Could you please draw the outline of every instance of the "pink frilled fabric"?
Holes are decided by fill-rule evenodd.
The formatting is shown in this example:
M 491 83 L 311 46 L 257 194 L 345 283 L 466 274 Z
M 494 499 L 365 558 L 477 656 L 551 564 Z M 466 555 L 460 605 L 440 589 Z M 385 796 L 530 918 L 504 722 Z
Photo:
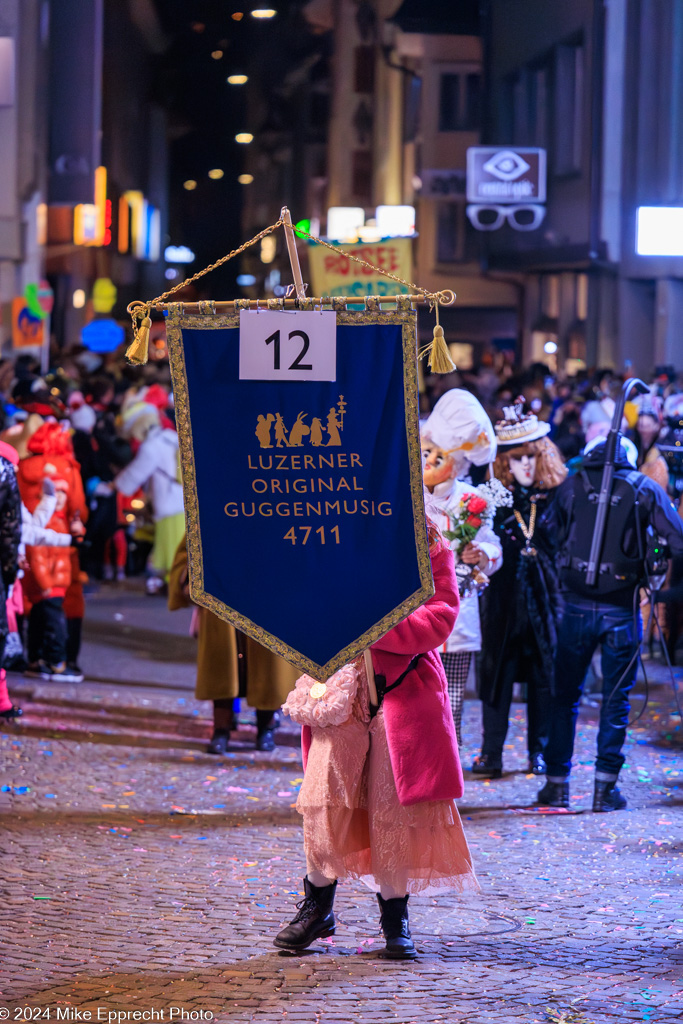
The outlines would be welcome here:
M 304 820 L 304 845 L 308 869 L 316 868 L 329 878 L 357 878 L 374 891 L 386 884 L 403 893 L 430 895 L 451 891 L 460 892 L 479 889 L 458 811 L 454 800 L 430 801 L 404 807 L 399 801 L 387 741 L 383 710 L 370 722 L 366 683 L 362 679 L 351 718 L 338 727 L 313 728 L 306 772 L 296 805 Z
M 345 665 L 327 680 L 325 693 L 317 698 L 312 697 L 310 691 L 317 681 L 310 676 L 305 674 L 297 679 L 294 690 L 291 691 L 282 707 L 283 712 L 291 717 L 295 723 L 323 727 L 340 725 L 349 718 L 356 695 L 359 681 L 359 666 L 361 661 Z

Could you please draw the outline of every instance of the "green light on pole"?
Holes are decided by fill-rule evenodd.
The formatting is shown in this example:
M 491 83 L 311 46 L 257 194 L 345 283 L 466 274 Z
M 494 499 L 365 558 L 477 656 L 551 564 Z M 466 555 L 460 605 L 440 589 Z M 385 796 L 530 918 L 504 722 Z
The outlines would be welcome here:
M 294 224 L 294 230 L 298 237 L 306 237 L 299 232 L 305 232 L 310 234 L 311 226 L 311 219 L 303 219 Z

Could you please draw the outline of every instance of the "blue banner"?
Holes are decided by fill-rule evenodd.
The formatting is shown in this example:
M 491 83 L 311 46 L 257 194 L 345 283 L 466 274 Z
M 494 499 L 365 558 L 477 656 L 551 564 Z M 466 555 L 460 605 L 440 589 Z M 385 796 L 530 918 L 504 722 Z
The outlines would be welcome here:
M 240 380 L 240 336 L 238 315 L 188 315 L 171 311 L 167 326 L 184 483 L 192 598 L 316 678 L 325 680 L 433 594 L 425 524 L 417 407 L 415 312 L 337 313 L 335 380 Z

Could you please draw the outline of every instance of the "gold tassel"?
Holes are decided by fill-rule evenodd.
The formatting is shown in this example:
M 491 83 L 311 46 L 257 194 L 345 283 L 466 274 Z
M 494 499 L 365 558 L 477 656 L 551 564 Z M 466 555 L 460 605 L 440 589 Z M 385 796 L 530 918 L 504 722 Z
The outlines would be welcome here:
M 152 322 L 148 313 L 141 321 L 139 327 L 135 330 L 134 339 L 126 351 L 126 359 L 133 365 L 143 365 L 147 363 L 149 354 L 149 340 L 150 330 Z
M 444 336 L 443 328 L 437 323 L 434 328 L 432 344 L 429 347 L 428 366 L 433 373 L 440 374 L 447 374 L 452 372 L 457 368 L 451 357 Z
M 435 302 L 436 324 L 433 331 L 433 338 L 431 343 L 423 348 L 419 353 L 419 357 L 427 356 L 429 369 L 435 374 L 447 374 L 456 370 L 456 366 L 451 357 L 445 339 L 443 329 L 439 323 L 439 310 L 438 297 L 434 295 Z

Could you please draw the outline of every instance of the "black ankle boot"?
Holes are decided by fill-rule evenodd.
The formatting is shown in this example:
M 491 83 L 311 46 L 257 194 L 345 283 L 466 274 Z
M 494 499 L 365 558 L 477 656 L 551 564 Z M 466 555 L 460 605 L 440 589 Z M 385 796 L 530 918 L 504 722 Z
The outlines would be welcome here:
M 386 948 L 378 954 L 385 959 L 413 959 L 417 958 L 417 952 L 412 940 L 409 927 L 408 902 L 409 896 L 394 898 L 385 900 L 377 893 L 378 901 L 381 913 L 381 926 L 386 942 Z
M 502 774 L 502 760 L 483 753 L 474 758 L 471 770 L 473 774 L 477 775 L 484 778 L 495 779 L 501 778 Z
M 0 712 L 0 719 L 8 721 L 14 720 L 19 717 L 23 714 L 22 708 L 13 704 L 10 708 Z
M 215 729 L 207 748 L 206 752 L 212 754 L 219 755 L 223 755 L 227 752 L 230 738 L 230 731 Z
M 569 809 L 569 782 L 558 783 L 547 781 L 538 794 L 536 803 L 545 806 L 563 808 Z
M 622 809 L 627 806 L 627 801 L 621 794 L 619 789 L 616 785 L 616 780 L 612 781 L 596 780 L 594 786 L 594 794 L 592 811 L 597 812 L 608 812 Z
M 275 741 L 274 732 L 280 723 L 280 717 L 278 711 L 262 710 L 257 710 L 256 714 L 257 724 L 257 734 L 255 746 L 257 750 L 267 752 L 272 751 L 275 747 Z
M 532 774 L 538 776 L 546 775 L 546 764 L 542 753 L 536 753 L 532 755 L 531 754 L 529 759 L 528 774 Z
M 312 884 L 308 878 L 304 878 L 305 898 L 297 904 L 298 912 L 291 922 L 274 938 L 274 945 L 285 949 L 302 950 L 318 939 L 333 935 L 336 929 L 333 905 L 337 884 L 336 880 L 328 886 L 318 887 Z

